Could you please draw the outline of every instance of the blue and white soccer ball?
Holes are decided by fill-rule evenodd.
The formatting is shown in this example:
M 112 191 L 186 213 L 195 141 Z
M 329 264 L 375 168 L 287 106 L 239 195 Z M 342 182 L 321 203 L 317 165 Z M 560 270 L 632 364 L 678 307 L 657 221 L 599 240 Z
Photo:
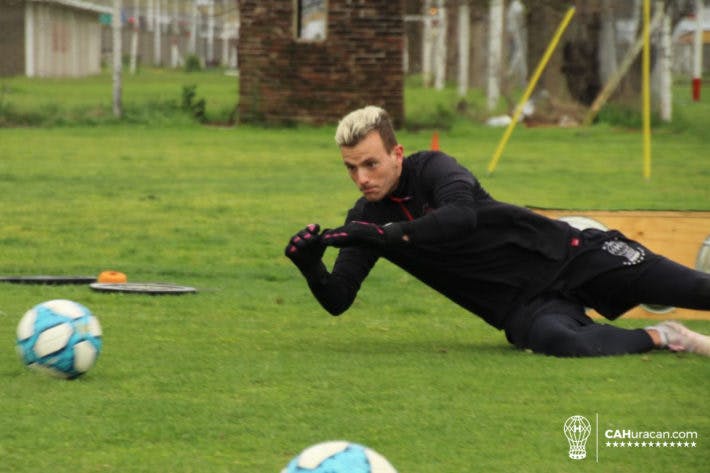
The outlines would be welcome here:
M 102 331 L 98 320 L 84 305 L 68 300 L 58 299 L 40 303 L 25 313 L 17 326 L 17 351 L 24 364 L 31 368 L 62 378 L 73 379 L 87 372 L 95 363 L 102 349 Z
M 367 447 L 358 444 L 345 441 L 330 441 L 314 445 L 306 449 L 296 456 L 281 473 L 397 473 L 393 466 L 383 456 Z

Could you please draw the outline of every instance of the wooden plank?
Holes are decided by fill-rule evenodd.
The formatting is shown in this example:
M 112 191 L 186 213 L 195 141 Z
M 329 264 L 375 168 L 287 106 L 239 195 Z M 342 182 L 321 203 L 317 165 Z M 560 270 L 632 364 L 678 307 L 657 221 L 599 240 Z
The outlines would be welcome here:
M 619 230 L 628 237 L 642 243 L 650 249 L 688 267 L 695 268 L 698 255 L 703 244 L 710 236 L 710 211 L 604 211 L 531 209 L 552 218 L 567 216 L 584 216 L 598 221 L 610 229 Z M 627 318 L 676 319 L 710 319 L 710 312 L 673 308 L 669 313 L 657 314 L 650 312 L 645 307 L 637 307 L 623 315 Z M 593 316 L 600 317 L 597 313 L 592 313 Z

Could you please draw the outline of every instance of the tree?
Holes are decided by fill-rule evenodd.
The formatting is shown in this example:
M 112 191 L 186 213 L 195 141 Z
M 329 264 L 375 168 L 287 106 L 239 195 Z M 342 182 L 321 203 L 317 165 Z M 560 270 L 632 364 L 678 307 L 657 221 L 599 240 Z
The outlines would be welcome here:
M 113 34 L 113 39 L 112 43 L 113 49 L 113 115 L 119 119 L 122 115 L 122 49 L 121 26 L 122 20 L 121 16 L 122 0 L 113 0 L 112 26 Z

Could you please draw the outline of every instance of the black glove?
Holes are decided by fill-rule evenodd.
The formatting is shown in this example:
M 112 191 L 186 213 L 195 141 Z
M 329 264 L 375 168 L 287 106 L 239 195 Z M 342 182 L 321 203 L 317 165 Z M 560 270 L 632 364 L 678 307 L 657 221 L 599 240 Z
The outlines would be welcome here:
M 352 221 L 343 226 L 335 229 L 324 231 L 321 237 L 322 241 L 325 245 L 339 247 L 344 247 L 356 245 L 361 245 L 382 248 L 390 244 L 406 242 L 405 241 L 401 227 L 398 223 L 389 223 L 382 226 L 373 223 L 360 221 Z
M 305 274 L 317 267 L 326 248 L 325 244 L 321 240 L 319 224 L 310 224 L 292 237 L 285 249 L 285 255 Z

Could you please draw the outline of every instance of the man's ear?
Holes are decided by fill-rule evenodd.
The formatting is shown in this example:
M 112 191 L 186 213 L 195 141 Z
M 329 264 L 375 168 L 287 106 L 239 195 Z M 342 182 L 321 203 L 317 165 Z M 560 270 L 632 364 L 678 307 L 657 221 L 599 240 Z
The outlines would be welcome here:
M 397 160 L 401 162 L 401 161 L 404 157 L 404 149 L 403 145 L 399 144 L 397 144 L 393 149 L 393 153 L 395 153 L 395 156 Z

